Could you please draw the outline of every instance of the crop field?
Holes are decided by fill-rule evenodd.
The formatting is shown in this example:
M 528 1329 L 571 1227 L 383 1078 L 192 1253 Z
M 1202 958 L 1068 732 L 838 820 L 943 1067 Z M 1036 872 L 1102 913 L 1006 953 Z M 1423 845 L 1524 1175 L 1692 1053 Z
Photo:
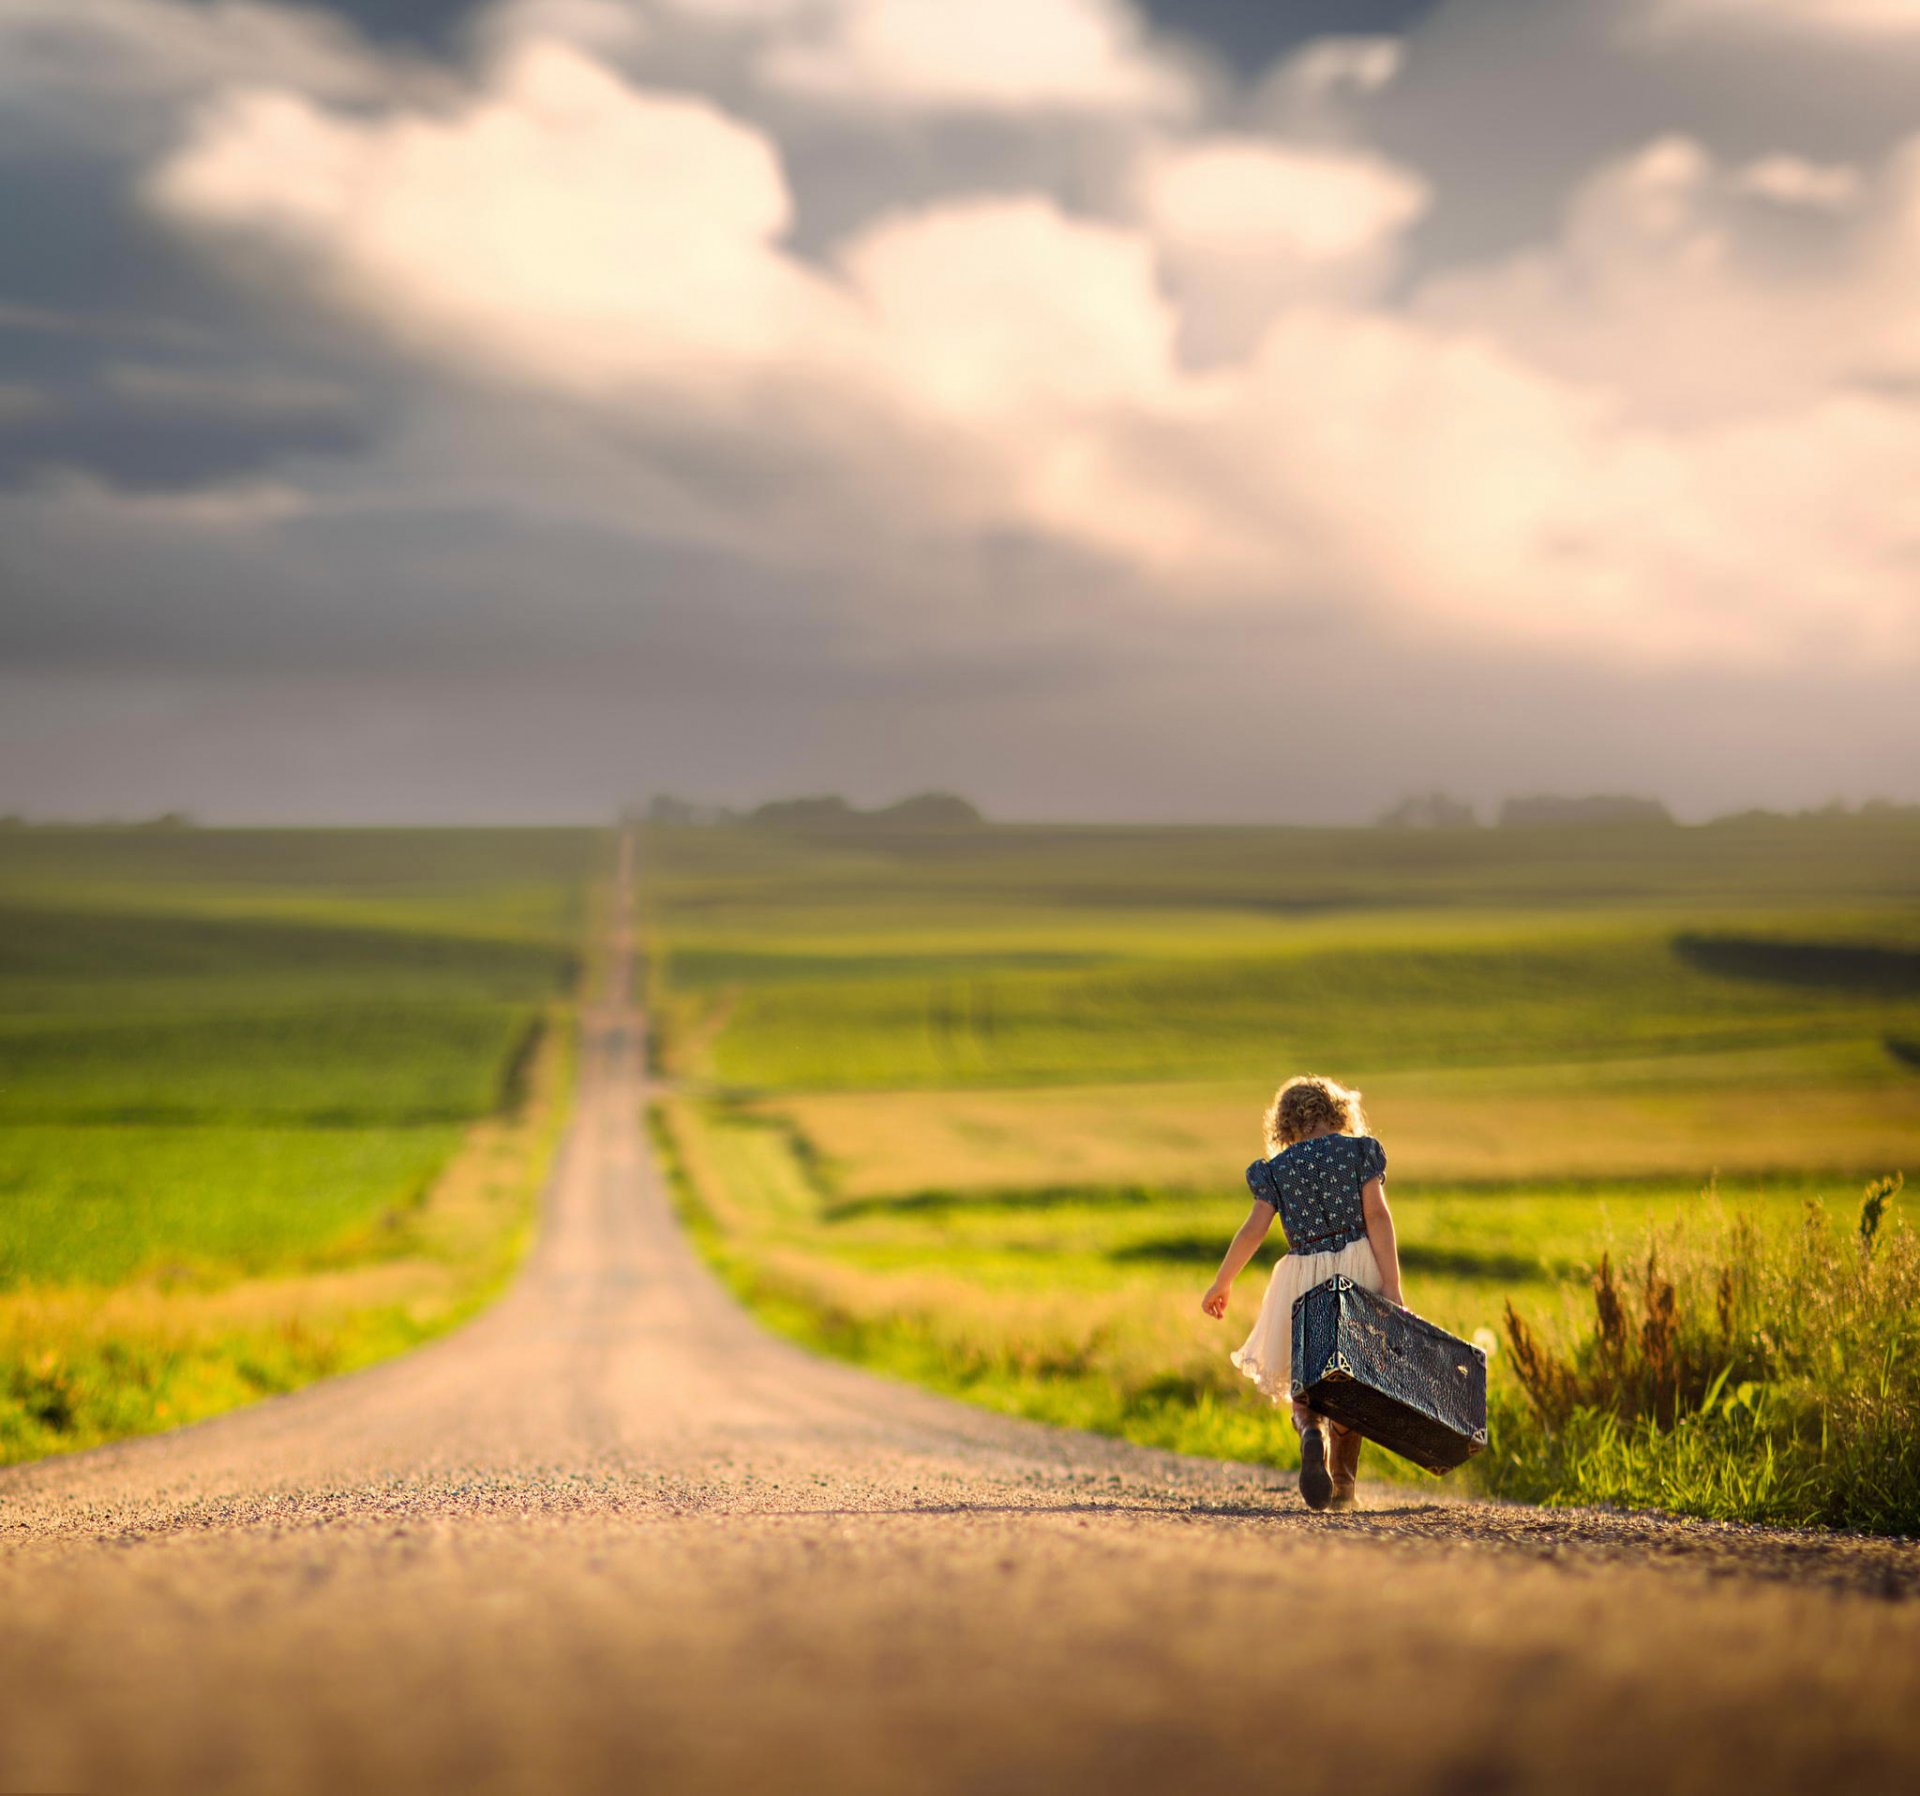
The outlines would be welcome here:
M 0 1460 L 18 1458 L 178 1421 L 402 1346 L 462 1316 L 506 1275 L 525 1236 L 534 1188 L 564 1106 L 570 1041 L 563 1025 L 606 838 L 584 831 L 237 831 L 11 828 L 0 834 Z
M 1259 1302 L 1260 1267 L 1243 1278 L 1224 1328 L 1198 1315 L 1198 1298 L 1247 1204 L 1241 1172 L 1260 1150 L 1259 1112 L 1282 1076 L 1314 1069 L 1360 1084 L 1387 1152 L 1411 1304 L 1460 1333 L 1502 1336 L 1507 1301 L 1551 1340 L 1577 1335 L 1600 1258 L 1643 1260 L 1650 1229 L 1677 1238 L 1745 1218 L 1763 1243 L 1799 1242 L 1809 1199 L 1830 1199 L 1829 1236 L 1842 1243 L 1867 1180 L 1920 1162 L 1920 823 L 1898 813 L 1572 831 L 986 829 L 875 840 L 730 828 L 652 830 L 644 853 L 656 1056 L 676 1087 L 656 1119 L 697 1231 L 739 1290 L 797 1337 L 993 1405 L 1167 1445 L 1291 1464 L 1291 1433 L 1226 1363 Z M 1496 1357 L 1496 1399 L 1516 1418 L 1521 1397 Z

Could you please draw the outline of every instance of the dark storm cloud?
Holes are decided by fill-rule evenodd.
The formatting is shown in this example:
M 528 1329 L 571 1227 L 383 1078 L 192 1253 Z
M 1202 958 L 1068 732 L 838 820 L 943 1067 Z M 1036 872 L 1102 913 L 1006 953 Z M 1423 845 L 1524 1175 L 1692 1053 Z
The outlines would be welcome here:
M 94 366 L 119 355 L 185 347 L 205 354 L 242 329 L 249 302 L 171 235 L 156 228 L 130 191 L 137 164 L 125 155 L 70 143 L 10 145 L 0 132 L 0 329 L 0 380 L 32 380 L 64 393 L 83 387 Z
M 1143 9 L 1159 29 L 1195 38 L 1241 73 L 1257 73 L 1288 52 L 1319 36 L 1402 33 L 1432 11 L 1437 0 L 1146 0 Z
M 138 198 L 137 181 L 147 159 L 179 136 L 178 119 L 161 120 L 148 97 L 94 103 L 102 128 L 89 135 L 82 111 L 67 114 L 56 131 L 8 111 L 0 75 L 0 332 L 0 387 L 31 390 L 39 403 L 0 415 L 0 487 L 21 485 L 49 472 L 78 471 L 139 490 L 177 489 L 271 468 L 286 456 L 354 453 L 375 441 L 384 404 L 363 348 L 329 359 L 310 322 L 289 318 L 283 297 L 234 280 L 160 225 Z M 128 381 L 129 369 L 151 378 Z
M 38 380 L 32 388 L 37 402 L 11 423 L 0 417 L 0 486 L 21 486 L 47 474 L 70 471 L 92 474 L 129 491 L 176 491 L 270 469 L 288 457 L 305 454 L 347 454 L 367 448 L 377 436 L 377 406 L 372 398 L 316 385 L 304 399 L 296 382 L 284 379 L 257 382 L 261 398 L 248 404 L 244 377 L 213 375 L 167 363 L 98 364 L 79 379 Z
M 634 540 L 609 530 L 470 509 L 316 511 L 281 519 L 269 533 L 171 528 L 164 508 L 111 525 L 89 521 L 81 494 L 73 530 L 43 535 L 16 527 L 0 547 L 0 576 L 18 597 L 0 622 L 0 655 L 17 666 L 224 670 L 237 674 L 297 669 L 341 675 L 412 668 L 474 669 L 623 658 L 641 681 L 726 678 L 754 685 L 797 660 L 818 678 L 821 634 L 790 575 L 772 576 L 727 557 Z
M 446 53 L 457 47 L 461 35 L 484 6 L 484 0 L 320 0 L 323 8 L 351 21 L 361 31 L 375 41 L 410 45 Z

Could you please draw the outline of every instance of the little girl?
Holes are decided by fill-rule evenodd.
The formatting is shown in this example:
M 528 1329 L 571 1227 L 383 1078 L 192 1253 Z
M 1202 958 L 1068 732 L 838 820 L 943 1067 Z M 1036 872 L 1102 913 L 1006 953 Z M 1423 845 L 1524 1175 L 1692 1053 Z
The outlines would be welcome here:
M 1399 1306 L 1403 1302 L 1396 1240 L 1384 1190 L 1385 1150 L 1366 1130 L 1360 1094 L 1322 1076 L 1300 1076 L 1280 1087 L 1264 1123 L 1269 1158 L 1254 1162 L 1245 1175 L 1256 1202 L 1234 1237 L 1201 1307 L 1212 1318 L 1223 1319 L 1232 1285 L 1280 1216 L 1289 1251 L 1276 1263 L 1252 1331 L 1232 1362 L 1277 1404 L 1291 1399 L 1292 1308 L 1296 1297 L 1339 1273 Z M 1361 1438 L 1296 1400 L 1291 1403 L 1301 1448 L 1300 1491 L 1310 1508 L 1346 1509 L 1353 1506 Z

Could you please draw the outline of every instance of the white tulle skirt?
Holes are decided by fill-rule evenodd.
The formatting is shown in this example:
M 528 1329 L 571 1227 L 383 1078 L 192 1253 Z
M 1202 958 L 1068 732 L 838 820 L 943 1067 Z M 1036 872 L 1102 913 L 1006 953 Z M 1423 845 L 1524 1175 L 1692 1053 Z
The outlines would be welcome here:
M 1302 1293 L 1336 1275 L 1344 1275 L 1370 1291 L 1380 1291 L 1382 1280 L 1369 1240 L 1363 1238 L 1336 1251 L 1304 1255 L 1288 1253 L 1273 1268 L 1257 1318 L 1244 1344 L 1231 1355 L 1232 1363 L 1276 1404 L 1290 1404 L 1292 1317 L 1293 1303 Z

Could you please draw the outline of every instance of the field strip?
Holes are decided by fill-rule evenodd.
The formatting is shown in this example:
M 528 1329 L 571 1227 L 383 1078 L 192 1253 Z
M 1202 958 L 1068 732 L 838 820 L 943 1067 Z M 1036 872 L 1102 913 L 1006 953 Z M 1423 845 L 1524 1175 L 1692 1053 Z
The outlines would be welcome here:
M 1666 1178 L 1699 1184 L 1712 1174 L 1859 1173 L 1920 1164 L 1920 1079 L 1894 1072 L 1873 1082 L 1783 1074 L 1757 1055 L 1747 1077 L 1678 1084 L 1670 1061 L 1662 1083 L 1651 1075 L 1621 1088 L 1603 1064 L 1588 1084 L 1559 1067 L 1552 1078 L 1388 1073 L 1358 1076 L 1376 1131 L 1391 1145 L 1393 1179 L 1404 1189 L 1455 1182 Z M 936 1190 L 991 1190 L 1067 1183 L 1157 1183 L 1233 1190 L 1245 1163 L 1260 1153 L 1259 1118 L 1266 1091 L 1250 1083 L 1205 1082 L 986 1090 L 796 1093 L 763 1100 L 763 1112 L 790 1118 L 831 1169 L 836 1192 L 853 1199 Z

